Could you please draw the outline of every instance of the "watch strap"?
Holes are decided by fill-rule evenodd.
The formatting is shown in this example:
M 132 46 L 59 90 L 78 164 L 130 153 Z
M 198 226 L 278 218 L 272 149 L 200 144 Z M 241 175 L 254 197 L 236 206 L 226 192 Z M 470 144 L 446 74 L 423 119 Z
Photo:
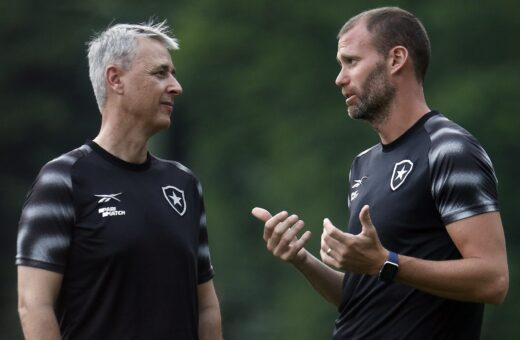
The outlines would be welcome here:
M 379 275 L 379 280 L 383 281 L 388 283 L 393 281 L 396 275 L 399 268 L 399 257 L 397 253 L 390 251 L 389 252 L 388 257 L 381 269 Z
M 393 263 L 397 265 L 399 264 L 399 258 L 397 253 L 390 251 L 389 252 L 389 253 L 387 261 Z

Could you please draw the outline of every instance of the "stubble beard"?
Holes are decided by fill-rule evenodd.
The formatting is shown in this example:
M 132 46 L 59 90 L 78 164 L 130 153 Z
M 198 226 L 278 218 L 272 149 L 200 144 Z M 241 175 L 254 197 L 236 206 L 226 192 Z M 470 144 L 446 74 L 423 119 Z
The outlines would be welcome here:
M 395 96 L 395 87 L 390 83 L 386 74 L 385 63 L 378 63 L 372 72 L 368 75 L 362 88 L 362 92 L 356 97 L 356 102 L 347 107 L 350 118 L 365 120 L 372 124 L 382 123 L 388 116 L 390 106 Z

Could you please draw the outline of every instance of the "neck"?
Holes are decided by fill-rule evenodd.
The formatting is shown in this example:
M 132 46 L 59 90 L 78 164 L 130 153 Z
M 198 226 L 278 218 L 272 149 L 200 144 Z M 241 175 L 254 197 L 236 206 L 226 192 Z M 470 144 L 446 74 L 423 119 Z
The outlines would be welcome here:
M 430 108 L 427 106 L 421 86 L 420 88 L 413 88 L 397 90 L 394 101 L 390 105 L 387 117 L 383 121 L 374 123 L 372 125 L 377 132 L 383 144 L 388 144 L 394 141 L 398 138 L 410 128 L 423 116 L 430 111 Z
M 125 115 L 121 112 L 104 110 L 102 114 L 102 121 L 100 130 L 94 141 L 104 149 L 113 155 L 127 162 L 134 163 L 145 163 L 147 156 L 148 144 L 148 140 L 150 136 L 145 133 L 143 127 L 129 115 Z

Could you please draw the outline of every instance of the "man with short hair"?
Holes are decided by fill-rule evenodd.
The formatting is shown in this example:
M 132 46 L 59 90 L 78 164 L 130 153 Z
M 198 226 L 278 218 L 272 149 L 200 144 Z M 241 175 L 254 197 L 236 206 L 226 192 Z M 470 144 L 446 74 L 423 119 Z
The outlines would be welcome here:
M 339 32 L 337 57 L 341 69 L 336 81 L 346 99 L 349 117 L 368 121 L 379 135 L 380 143 L 361 153 L 354 159 L 350 173 L 348 202 L 350 213 L 348 233 L 336 228 L 328 218 L 324 219 L 321 240 L 320 261 L 302 248 L 311 236 L 309 230 L 297 239 L 305 224 L 296 216 L 283 211 L 273 216 L 263 208 L 253 208 L 253 215 L 264 222 L 264 237 L 268 250 L 278 257 L 293 264 L 325 299 L 338 307 L 339 313 L 333 334 L 333 339 L 478 339 L 480 335 L 484 303 L 500 304 L 507 294 L 509 278 L 504 235 L 498 205 L 495 174 L 490 159 L 475 138 L 461 127 L 427 106 L 423 91 L 423 82 L 430 56 L 430 43 L 422 23 L 411 13 L 395 7 L 385 7 L 366 11 L 350 19 Z
M 182 92 L 169 51 L 178 49 L 177 40 L 169 35 L 169 29 L 164 22 L 137 25 L 121 24 L 112 26 L 91 39 L 88 53 L 90 76 L 102 119 L 100 131 L 94 140 L 47 163 L 42 169 L 28 195 L 20 219 L 17 248 L 19 311 L 25 339 L 221 339 L 221 320 L 219 306 L 212 279 L 214 275 L 209 252 L 205 213 L 200 183 L 190 171 L 179 163 L 160 159 L 148 153 L 148 141 L 157 132 L 169 127 L 175 98 Z

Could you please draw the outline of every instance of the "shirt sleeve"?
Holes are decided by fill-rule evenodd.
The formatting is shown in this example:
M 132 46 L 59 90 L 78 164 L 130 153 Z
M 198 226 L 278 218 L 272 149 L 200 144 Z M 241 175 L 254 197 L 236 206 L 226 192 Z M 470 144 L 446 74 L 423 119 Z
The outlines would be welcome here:
M 72 185 L 70 171 L 73 160 L 70 156 L 65 155 L 46 164 L 41 170 L 26 197 L 19 223 L 17 242 L 16 264 L 25 266 L 36 267 L 60 273 L 65 271 L 66 259 L 71 237 L 71 231 L 75 218 L 75 211 L 72 198 Z
M 208 236 L 205 211 L 201 184 L 197 180 L 197 188 L 199 195 L 200 203 L 199 208 L 200 206 L 199 229 L 199 241 L 197 255 L 198 253 L 198 284 L 204 283 L 212 279 L 214 275 L 214 271 L 212 263 L 210 254 Z
M 438 130 L 433 136 L 429 157 L 432 195 L 442 220 L 445 225 L 465 218 L 484 213 L 498 210 L 497 180 L 490 158 L 476 139 L 463 129 L 454 124 Z

